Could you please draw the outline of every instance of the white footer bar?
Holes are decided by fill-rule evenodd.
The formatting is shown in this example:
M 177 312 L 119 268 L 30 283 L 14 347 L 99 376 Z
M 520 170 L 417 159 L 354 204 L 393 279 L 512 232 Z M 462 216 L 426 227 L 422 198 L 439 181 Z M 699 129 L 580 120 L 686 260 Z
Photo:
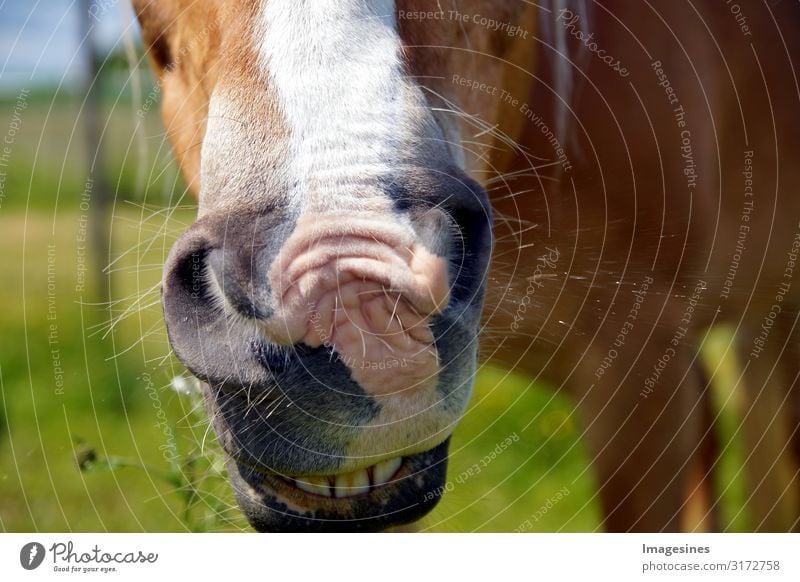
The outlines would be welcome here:
M 494 582 L 509 580 L 599 580 L 723 580 L 800 581 L 800 535 L 796 534 L 450 534 L 333 534 L 323 535 L 253 534 L 4 534 L 0 536 L 0 580 L 124 580 L 245 582 L 251 580 L 307 580 L 315 578 L 329 582 L 367 579 L 384 581 L 475 580 Z

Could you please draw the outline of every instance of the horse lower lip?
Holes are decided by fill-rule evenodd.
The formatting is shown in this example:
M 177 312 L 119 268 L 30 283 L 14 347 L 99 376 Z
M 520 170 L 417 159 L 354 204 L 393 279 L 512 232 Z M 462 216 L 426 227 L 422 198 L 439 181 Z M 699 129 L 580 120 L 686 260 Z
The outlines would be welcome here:
M 366 494 L 390 482 L 397 474 L 403 463 L 403 459 L 399 457 L 383 461 L 366 468 L 339 475 L 326 475 L 304 476 L 294 478 L 290 477 L 283 477 L 284 481 L 302 491 L 323 497 L 332 498 L 346 498 Z
M 239 503 L 249 522 L 256 530 L 265 532 L 282 531 L 329 532 L 382 531 L 390 527 L 414 521 L 426 514 L 437 504 L 441 496 L 430 492 L 442 491 L 446 478 L 448 438 L 434 448 L 402 457 L 400 467 L 383 485 L 372 487 L 368 493 L 342 498 L 328 497 L 304 491 L 288 480 L 299 477 L 286 477 L 287 473 L 270 472 L 250 466 L 229 458 L 229 473 Z

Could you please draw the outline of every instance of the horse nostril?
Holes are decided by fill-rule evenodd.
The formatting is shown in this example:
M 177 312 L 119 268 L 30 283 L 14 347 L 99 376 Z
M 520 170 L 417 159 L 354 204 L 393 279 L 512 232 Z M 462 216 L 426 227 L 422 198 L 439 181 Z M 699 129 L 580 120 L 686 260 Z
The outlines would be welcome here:
M 162 284 L 162 302 L 169 341 L 176 355 L 197 377 L 211 385 L 221 385 L 227 383 L 267 384 L 272 381 L 267 369 L 254 356 L 251 343 L 254 334 L 251 327 L 237 324 L 221 310 L 216 279 L 217 273 L 213 273 L 215 255 L 221 246 L 216 228 L 210 228 L 208 222 L 197 222 L 176 241 L 166 262 Z
M 199 308 L 206 306 L 210 298 L 206 275 L 207 261 L 209 250 L 202 240 L 195 240 L 195 237 L 188 237 L 187 241 L 181 240 L 175 245 L 165 266 L 164 277 L 162 284 L 163 301 L 179 303 L 185 309 L 190 307 Z
M 207 262 L 208 266 L 210 290 L 215 297 L 223 301 L 229 308 L 247 319 L 263 320 L 269 316 L 267 295 L 268 291 L 265 277 L 261 275 L 258 262 L 258 251 L 251 248 L 240 248 L 231 246 L 211 250 L 208 255 Z
M 178 264 L 175 275 L 177 281 L 188 293 L 191 299 L 197 301 L 201 301 L 208 298 L 208 288 L 205 276 L 205 268 L 208 251 L 205 249 L 200 249 L 191 253 Z

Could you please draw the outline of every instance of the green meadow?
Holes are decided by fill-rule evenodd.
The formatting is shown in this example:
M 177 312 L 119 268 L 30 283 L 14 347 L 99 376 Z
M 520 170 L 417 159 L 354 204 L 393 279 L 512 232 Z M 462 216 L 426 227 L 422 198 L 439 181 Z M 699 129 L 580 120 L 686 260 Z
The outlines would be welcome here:
M 102 158 L 89 178 L 93 157 L 86 153 L 81 97 L 28 96 L 11 151 L 0 209 L 0 234 L 3 242 L 0 282 L 0 531 L 247 531 L 226 483 L 220 453 L 188 374 L 170 352 L 161 316 L 158 289 L 161 266 L 174 238 L 193 221 L 193 210 L 173 163 L 156 113 L 138 116 L 136 104 L 111 98 L 103 99 Z M 453 438 L 449 477 L 440 505 L 420 525 L 425 531 L 592 531 L 600 526 L 600 511 L 595 484 L 574 403 L 564 395 L 505 370 L 486 365 L 481 368 L 470 407 Z M 732 530 L 744 527 L 736 509 L 743 502 L 740 482 L 735 478 L 738 451 L 735 438 L 722 457 L 723 516 Z M 109 251 L 98 254 L 91 244 L 91 213 L 101 181 L 109 191 Z M 721 363 L 716 379 L 721 386 L 735 383 L 735 365 L 723 355 L 729 339 L 724 330 L 714 333 L 705 352 L 711 363 Z M 733 436 L 735 395 L 719 390 L 722 430 Z M 0 140 L 16 106 L 14 98 L 0 102 Z

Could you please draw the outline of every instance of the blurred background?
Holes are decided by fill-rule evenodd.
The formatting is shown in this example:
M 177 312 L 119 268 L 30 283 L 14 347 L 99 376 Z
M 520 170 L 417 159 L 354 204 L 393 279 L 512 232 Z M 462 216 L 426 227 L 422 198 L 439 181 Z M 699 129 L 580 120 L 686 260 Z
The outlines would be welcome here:
M 162 264 L 174 238 L 193 221 L 193 204 L 173 162 L 158 113 L 159 88 L 145 61 L 129 0 L 0 0 L 0 301 L 0 531 L 212 531 L 249 529 L 233 503 L 213 433 L 208 427 L 195 382 L 171 354 L 161 316 L 159 286 Z M 449 479 L 442 502 L 421 526 L 431 531 L 591 531 L 599 527 L 600 513 L 587 453 L 580 439 L 580 422 L 569 399 L 548 387 L 499 369 L 483 366 L 469 411 L 454 436 Z M 741 530 L 742 491 L 736 478 L 736 438 L 723 454 L 724 524 Z M 723 409 L 722 429 L 733 432 L 732 417 Z M 713 344 L 705 351 L 715 359 Z M 720 336 L 721 351 L 728 341 Z

